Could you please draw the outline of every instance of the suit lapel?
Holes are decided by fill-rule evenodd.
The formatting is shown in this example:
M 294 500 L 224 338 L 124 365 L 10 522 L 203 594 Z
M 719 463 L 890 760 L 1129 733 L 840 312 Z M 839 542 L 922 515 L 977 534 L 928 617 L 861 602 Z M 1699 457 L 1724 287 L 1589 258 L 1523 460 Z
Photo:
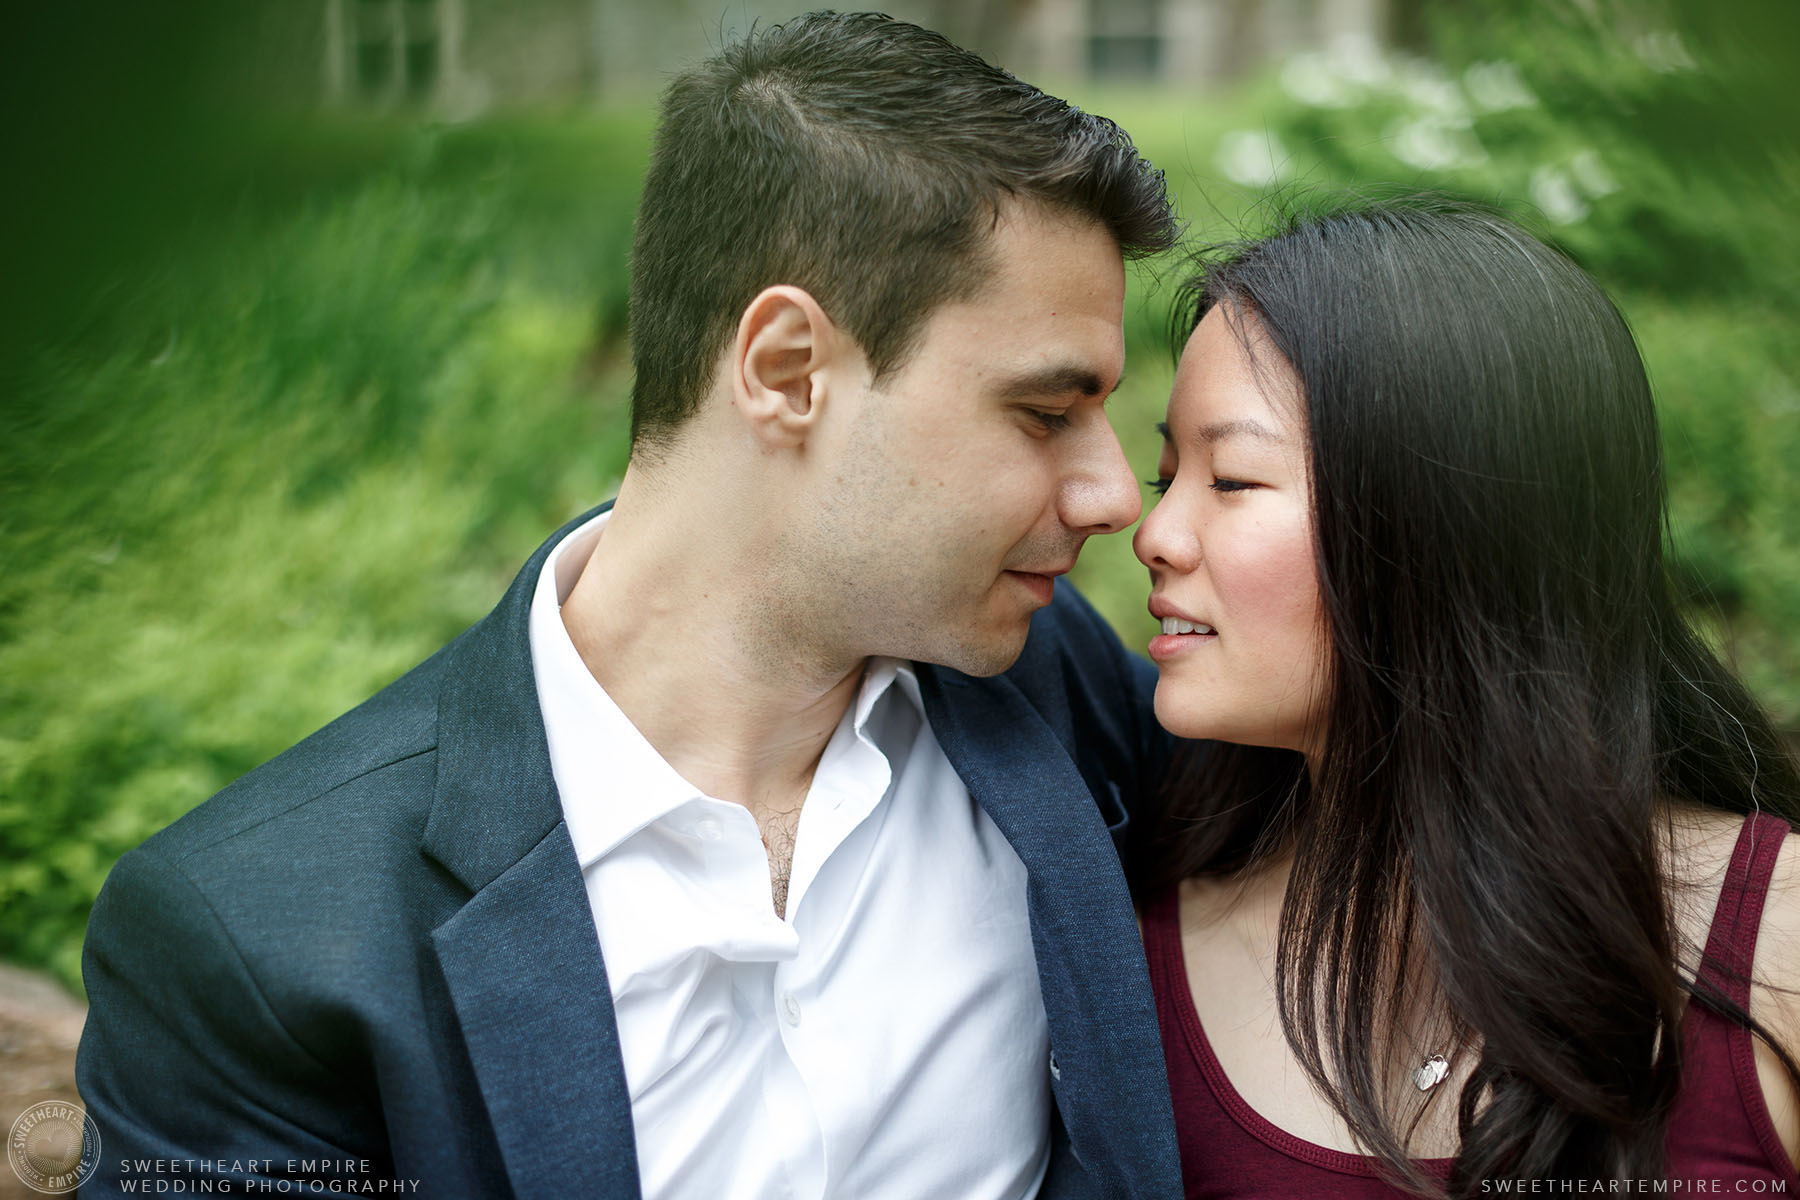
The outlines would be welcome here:
M 518 1196 L 639 1197 L 639 1183 L 629 1102 L 607 980 L 574 852 L 564 827 L 560 826 L 435 932 L 433 939 L 512 1187 Z
M 1167 1082 L 1156 1013 L 1127 885 L 1102 814 L 1063 744 L 1014 684 L 1003 676 L 976 680 L 949 670 L 921 666 L 919 674 L 926 711 L 936 738 L 972 794 L 1012 845 L 1027 869 L 1031 927 L 1054 1059 L 1053 1088 L 1073 1149 L 1087 1171 L 1100 1179 L 1105 1194 L 1155 1197 L 1180 1186 L 1174 1132 L 1166 1102 Z
M 640 1194 L 629 1100 L 608 983 L 584 884 L 554 785 L 530 657 L 528 626 L 531 599 L 549 549 L 592 512 L 566 525 L 531 557 L 495 610 L 451 645 L 439 700 L 438 784 L 421 849 L 472 891 L 468 902 L 433 932 L 432 939 L 513 1190 L 520 1196 L 574 1195 L 637 1198 Z

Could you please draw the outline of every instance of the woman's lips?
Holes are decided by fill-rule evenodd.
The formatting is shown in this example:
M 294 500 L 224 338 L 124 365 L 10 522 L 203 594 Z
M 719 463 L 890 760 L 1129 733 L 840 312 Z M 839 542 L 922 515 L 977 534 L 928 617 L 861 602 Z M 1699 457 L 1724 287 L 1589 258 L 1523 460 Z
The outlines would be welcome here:
M 1180 618 L 1166 616 L 1161 619 L 1163 632 L 1150 640 L 1147 650 L 1151 658 L 1160 663 L 1171 659 L 1187 651 L 1198 649 L 1217 640 L 1217 632 L 1209 625 Z

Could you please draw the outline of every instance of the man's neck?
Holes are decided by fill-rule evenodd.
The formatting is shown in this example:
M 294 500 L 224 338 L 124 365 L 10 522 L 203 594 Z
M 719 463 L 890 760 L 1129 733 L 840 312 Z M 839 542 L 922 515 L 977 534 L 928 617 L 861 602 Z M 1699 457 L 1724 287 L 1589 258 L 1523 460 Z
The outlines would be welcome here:
M 583 663 L 647 741 L 684 778 L 707 795 L 745 805 L 766 831 L 770 818 L 797 814 L 823 750 L 858 691 L 865 660 L 831 662 L 800 647 L 759 642 L 759 623 L 750 616 L 758 598 L 743 595 L 731 581 L 754 579 L 749 565 L 724 561 L 667 532 L 672 525 L 621 505 L 610 519 L 562 609 L 562 620 Z

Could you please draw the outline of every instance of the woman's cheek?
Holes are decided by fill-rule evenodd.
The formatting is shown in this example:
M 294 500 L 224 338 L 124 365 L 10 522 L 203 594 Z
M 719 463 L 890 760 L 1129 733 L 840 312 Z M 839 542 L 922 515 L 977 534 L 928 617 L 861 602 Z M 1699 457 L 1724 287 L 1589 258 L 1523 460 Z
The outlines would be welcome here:
M 1213 575 L 1225 607 L 1241 619 L 1246 617 L 1287 634 L 1313 630 L 1318 612 L 1318 589 L 1309 525 L 1303 520 L 1289 520 L 1277 522 L 1259 522 L 1239 539 L 1229 561 L 1215 561 Z

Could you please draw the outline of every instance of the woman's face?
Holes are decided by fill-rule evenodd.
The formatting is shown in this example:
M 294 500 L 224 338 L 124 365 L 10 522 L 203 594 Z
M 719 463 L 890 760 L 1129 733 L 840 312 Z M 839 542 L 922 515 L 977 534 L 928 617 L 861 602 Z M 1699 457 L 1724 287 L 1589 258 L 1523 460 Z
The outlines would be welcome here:
M 1134 551 L 1151 573 L 1150 613 L 1163 621 L 1163 633 L 1150 641 L 1149 651 L 1160 671 L 1154 706 L 1159 723 L 1180 736 L 1292 749 L 1314 756 L 1321 746 L 1326 647 L 1313 548 L 1305 409 L 1300 381 L 1251 316 L 1218 305 L 1204 317 L 1183 352 L 1173 387 L 1157 474 L 1166 491 L 1134 536 Z

